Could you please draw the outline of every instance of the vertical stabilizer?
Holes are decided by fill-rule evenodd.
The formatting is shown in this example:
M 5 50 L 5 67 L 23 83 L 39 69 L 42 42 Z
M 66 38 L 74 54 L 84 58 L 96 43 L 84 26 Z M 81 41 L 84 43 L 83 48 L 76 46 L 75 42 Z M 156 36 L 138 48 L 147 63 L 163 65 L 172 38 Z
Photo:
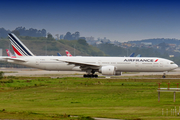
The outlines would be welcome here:
M 72 57 L 71 53 L 67 50 L 65 51 L 68 57 Z
M 135 53 L 131 53 L 129 57 L 134 57 Z
M 10 33 L 8 34 L 9 38 L 10 41 L 14 51 L 17 57 L 18 56 L 34 56 L 32 52 L 17 38 L 13 33 Z
M 12 58 L 16 58 L 16 56 L 15 56 L 7 49 L 6 48 L 7 55 L 11 57 Z
M 59 56 L 61 56 L 61 54 L 59 53 L 56 54 Z

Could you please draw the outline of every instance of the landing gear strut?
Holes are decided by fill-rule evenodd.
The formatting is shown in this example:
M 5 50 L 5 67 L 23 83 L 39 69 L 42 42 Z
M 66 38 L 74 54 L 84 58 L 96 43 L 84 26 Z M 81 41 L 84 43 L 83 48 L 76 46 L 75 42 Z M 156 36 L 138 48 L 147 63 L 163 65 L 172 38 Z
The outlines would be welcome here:
M 85 78 L 97 78 L 98 76 L 98 75 L 93 73 L 95 73 L 95 70 L 88 70 L 86 75 L 85 73 L 83 76 Z

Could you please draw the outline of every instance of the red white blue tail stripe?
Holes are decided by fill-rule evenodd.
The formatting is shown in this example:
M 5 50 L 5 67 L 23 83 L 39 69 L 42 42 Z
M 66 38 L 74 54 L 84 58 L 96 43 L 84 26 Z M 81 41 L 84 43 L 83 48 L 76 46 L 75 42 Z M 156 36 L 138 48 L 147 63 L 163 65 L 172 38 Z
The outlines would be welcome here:
M 65 51 L 68 57 L 72 57 L 71 53 L 67 50 Z
M 15 56 L 7 49 L 6 48 L 7 55 L 11 57 L 12 58 L 16 58 L 16 56 Z
M 13 33 L 9 33 L 8 37 L 9 35 L 9 39 L 13 48 L 13 49 L 17 56 L 34 56 L 32 52 L 17 38 Z

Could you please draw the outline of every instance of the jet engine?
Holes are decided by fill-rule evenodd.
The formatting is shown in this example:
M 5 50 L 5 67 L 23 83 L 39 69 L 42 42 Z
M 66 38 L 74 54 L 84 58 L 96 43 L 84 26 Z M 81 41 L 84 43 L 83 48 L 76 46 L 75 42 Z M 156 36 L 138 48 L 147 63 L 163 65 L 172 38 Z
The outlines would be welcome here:
M 102 74 L 103 75 L 115 75 L 116 71 L 116 68 L 113 66 L 102 66 L 100 70 L 99 70 Z
M 122 75 L 122 72 L 120 71 L 116 71 L 116 67 L 112 66 L 102 66 L 100 70 L 98 71 L 101 73 L 103 74 L 101 75 Z

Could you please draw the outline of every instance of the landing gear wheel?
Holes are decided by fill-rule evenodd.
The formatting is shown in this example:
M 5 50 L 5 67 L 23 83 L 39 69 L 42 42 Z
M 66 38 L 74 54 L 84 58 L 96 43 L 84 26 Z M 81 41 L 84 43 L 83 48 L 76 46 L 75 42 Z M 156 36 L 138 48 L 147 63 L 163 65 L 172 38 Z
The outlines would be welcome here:
M 83 77 L 86 78 L 97 78 L 99 76 L 97 74 L 93 75 L 95 74 L 84 74 Z
M 98 78 L 98 75 L 96 74 L 93 76 L 96 78 Z
M 166 73 L 163 73 L 163 74 L 162 78 L 166 78 Z
M 163 74 L 162 78 L 166 78 L 165 74 L 164 76 Z

